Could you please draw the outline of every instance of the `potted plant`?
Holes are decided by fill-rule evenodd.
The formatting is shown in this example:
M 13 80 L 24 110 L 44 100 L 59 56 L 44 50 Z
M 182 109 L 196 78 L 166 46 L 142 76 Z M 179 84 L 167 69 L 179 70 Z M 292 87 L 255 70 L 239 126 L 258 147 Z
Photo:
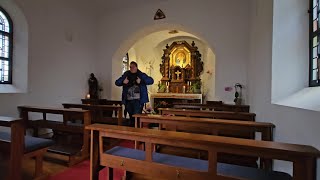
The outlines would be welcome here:
M 196 82 L 191 85 L 191 90 L 193 93 L 200 94 L 201 92 L 201 82 L 199 81 Z
M 165 92 L 166 88 L 165 84 L 163 84 L 159 83 L 158 86 L 158 92 L 161 93 Z
M 242 96 L 242 87 L 243 87 L 240 83 L 236 83 L 234 87 L 235 87 L 235 97 L 234 101 L 236 105 L 241 105 L 242 101 L 241 94 Z

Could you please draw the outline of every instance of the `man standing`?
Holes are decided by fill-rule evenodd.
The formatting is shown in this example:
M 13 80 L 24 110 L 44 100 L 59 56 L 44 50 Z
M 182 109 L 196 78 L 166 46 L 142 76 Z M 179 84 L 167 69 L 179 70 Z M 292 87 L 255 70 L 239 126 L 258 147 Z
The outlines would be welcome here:
M 153 78 L 150 77 L 144 73 L 139 70 L 138 67 L 137 63 L 132 61 L 130 64 L 130 70 L 125 72 L 122 76 L 115 81 L 115 85 L 118 86 L 123 86 L 122 97 L 122 102 L 125 106 L 125 110 L 128 112 L 130 117 L 129 126 L 134 126 L 134 119 L 132 116 L 135 114 L 140 114 L 142 113 L 143 105 L 148 102 L 149 102 L 147 88 L 146 84 L 147 85 L 152 85 L 154 82 Z

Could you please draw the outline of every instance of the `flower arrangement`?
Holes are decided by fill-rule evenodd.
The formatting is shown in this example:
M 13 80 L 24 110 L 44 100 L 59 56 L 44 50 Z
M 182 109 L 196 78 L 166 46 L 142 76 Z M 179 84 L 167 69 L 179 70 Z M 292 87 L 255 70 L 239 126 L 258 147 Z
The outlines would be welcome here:
M 190 90 L 194 93 L 200 93 L 201 91 L 201 82 L 199 81 L 196 82 L 191 85 L 191 86 Z
M 161 84 L 159 80 L 158 88 L 158 92 L 165 92 L 166 88 L 165 84 Z

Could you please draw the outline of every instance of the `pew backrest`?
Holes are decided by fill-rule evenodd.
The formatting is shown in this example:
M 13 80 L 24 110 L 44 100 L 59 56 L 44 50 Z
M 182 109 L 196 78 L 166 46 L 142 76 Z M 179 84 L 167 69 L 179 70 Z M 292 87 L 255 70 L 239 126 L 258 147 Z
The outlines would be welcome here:
M 86 127 L 91 133 L 98 132 L 99 134 L 99 150 L 100 162 L 105 165 L 109 165 L 117 168 L 122 167 L 129 171 L 152 174 L 152 175 L 156 174 L 169 179 L 174 179 L 173 175 L 182 176 L 186 179 L 185 173 L 189 179 L 231 179 L 228 177 L 217 173 L 217 169 L 218 165 L 217 160 L 217 153 L 227 153 L 248 156 L 256 156 L 264 158 L 269 158 L 289 161 L 293 162 L 294 169 L 293 174 L 293 179 L 296 180 L 304 179 L 311 180 L 315 180 L 316 174 L 316 159 L 320 156 L 320 152 L 316 148 L 309 146 L 274 142 L 264 141 L 259 141 L 226 137 L 203 135 L 180 132 L 162 131 L 147 129 L 141 129 L 126 127 L 98 124 L 94 124 Z M 152 148 L 153 144 L 159 144 L 203 150 L 207 151 L 209 155 L 208 162 L 208 167 L 207 171 L 188 170 L 171 166 L 159 166 L 159 165 L 154 158 Z M 112 154 L 106 154 L 103 148 L 103 137 L 117 138 L 145 142 L 146 146 L 145 154 L 143 160 L 122 157 Z M 93 149 L 94 139 L 91 139 L 93 143 L 91 145 Z M 243 179 L 241 178 L 231 178 L 232 179 Z M 155 171 L 160 172 L 163 174 L 156 173 Z
M 218 111 L 202 110 L 192 110 L 184 109 L 164 108 L 158 108 L 158 109 L 162 115 L 171 115 L 182 116 L 197 117 L 201 117 L 218 119 L 222 119 L 239 120 L 251 121 L 255 121 L 256 114 L 255 113 L 237 112 Z
M 122 125 L 123 116 L 122 113 L 123 110 L 122 105 L 99 105 L 81 104 L 63 103 L 63 107 L 68 109 L 71 108 L 78 108 L 91 111 L 91 116 L 93 124 L 94 123 L 117 123 L 118 125 Z M 116 121 L 116 122 L 113 121 L 117 120 Z M 107 116 L 106 114 L 107 112 Z M 114 114 L 114 118 L 113 116 Z

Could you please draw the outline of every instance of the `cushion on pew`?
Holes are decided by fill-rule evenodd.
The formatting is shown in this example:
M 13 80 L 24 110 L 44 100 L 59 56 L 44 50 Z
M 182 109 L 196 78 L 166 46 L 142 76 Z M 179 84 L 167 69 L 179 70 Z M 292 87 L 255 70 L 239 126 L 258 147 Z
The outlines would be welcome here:
M 25 153 L 31 152 L 37 150 L 51 146 L 54 144 L 54 141 L 48 139 L 32 137 L 33 136 L 25 136 Z M 0 140 L 10 142 L 11 140 L 11 134 L 7 132 L 0 132 Z
M 222 163 L 217 163 L 217 173 L 220 175 L 230 176 L 248 179 L 253 180 L 292 180 L 292 178 L 289 174 L 281 172 L 273 171 L 264 171 L 266 170 L 242 166 Z M 198 171 L 204 171 L 204 172 L 208 171 L 208 161 L 204 160 L 190 158 L 158 153 L 153 153 L 153 162 L 174 166 L 182 168 L 190 169 Z M 129 158 L 139 160 L 145 160 L 145 151 L 117 146 L 105 152 L 107 154 Z

